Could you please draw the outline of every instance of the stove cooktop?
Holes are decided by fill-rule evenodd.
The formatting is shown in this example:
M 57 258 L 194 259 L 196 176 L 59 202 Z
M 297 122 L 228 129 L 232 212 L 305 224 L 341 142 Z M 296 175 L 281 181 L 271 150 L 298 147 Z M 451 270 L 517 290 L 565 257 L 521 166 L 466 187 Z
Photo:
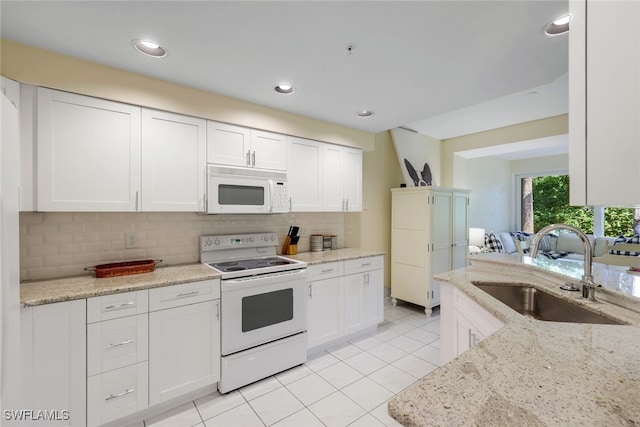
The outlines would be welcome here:
M 279 266 L 295 264 L 297 262 L 279 257 L 275 256 L 273 257 L 257 258 L 241 260 L 236 260 L 217 263 L 209 263 L 208 265 L 224 273 L 258 269 Z

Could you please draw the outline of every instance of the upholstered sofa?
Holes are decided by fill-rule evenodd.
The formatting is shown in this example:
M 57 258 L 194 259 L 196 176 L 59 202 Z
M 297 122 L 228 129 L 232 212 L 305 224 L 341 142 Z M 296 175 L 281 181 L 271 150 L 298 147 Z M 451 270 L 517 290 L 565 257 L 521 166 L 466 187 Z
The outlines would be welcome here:
M 565 259 L 584 260 L 584 246 L 579 237 L 572 233 L 559 233 L 557 236 L 553 235 L 548 235 L 544 237 L 539 248 L 541 256 L 556 259 L 560 258 Z M 534 235 L 520 232 L 500 232 L 496 233 L 488 233 L 485 237 L 485 248 L 495 252 L 501 252 L 509 254 L 527 254 Z M 616 239 L 612 237 L 600 237 L 594 238 L 591 234 L 589 237 L 593 251 L 592 256 L 596 258 L 604 256 L 609 250 L 608 246 L 613 245 Z M 492 241 L 491 234 L 495 235 L 495 240 L 499 241 L 501 245 L 497 245 Z M 599 262 L 595 258 L 594 262 Z

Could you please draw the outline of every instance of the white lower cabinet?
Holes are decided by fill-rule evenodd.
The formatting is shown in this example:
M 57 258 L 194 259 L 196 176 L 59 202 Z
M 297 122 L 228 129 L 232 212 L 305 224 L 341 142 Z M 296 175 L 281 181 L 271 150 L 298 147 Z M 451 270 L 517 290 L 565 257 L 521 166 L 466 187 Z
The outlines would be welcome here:
M 154 405 L 209 385 L 214 385 L 220 378 L 220 280 L 216 279 L 207 281 L 159 288 L 150 290 L 149 339 L 149 404 Z
M 88 426 L 98 426 L 144 409 L 148 407 L 148 361 L 113 370 L 97 375 L 88 378 L 87 387 L 88 415 Z
M 44 422 L 38 420 L 6 421 L 1 425 L 13 425 L 82 426 L 86 426 L 86 299 L 23 308 L 21 312 L 22 356 L 22 400 L 23 408 L 5 408 L 9 409 L 30 409 L 34 411 L 48 411 L 56 420 Z
M 504 323 L 498 319 L 461 291 L 449 283 L 441 283 L 441 342 L 440 361 L 442 365 L 448 362 L 503 327 Z
M 322 349 L 343 338 L 371 328 L 383 321 L 383 256 L 378 256 L 352 260 L 313 265 L 308 268 L 309 291 L 308 320 L 308 349 L 312 352 Z
M 101 425 L 144 409 L 149 406 L 148 393 L 148 291 L 144 290 L 90 298 L 87 303 L 87 372 L 87 425 L 92 427 Z

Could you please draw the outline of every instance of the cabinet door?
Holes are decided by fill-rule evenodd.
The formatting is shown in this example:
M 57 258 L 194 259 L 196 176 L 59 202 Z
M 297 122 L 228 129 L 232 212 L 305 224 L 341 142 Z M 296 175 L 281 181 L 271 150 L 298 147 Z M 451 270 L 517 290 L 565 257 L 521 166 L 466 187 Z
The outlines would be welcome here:
M 250 129 L 242 127 L 209 121 L 207 123 L 207 162 L 234 166 L 250 166 Z
M 37 142 L 38 164 L 37 168 L 38 210 L 45 211 L 134 211 L 138 209 L 137 202 L 140 189 L 140 108 L 124 104 L 42 88 L 37 88 Z
M 318 212 L 323 210 L 322 173 L 322 152 L 323 144 L 318 142 L 294 137 L 289 137 L 289 147 L 288 178 L 289 192 L 291 199 L 291 210 L 294 212 Z
M 86 426 L 86 300 L 76 300 L 27 308 L 22 310 L 21 319 L 22 341 L 22 389 L 24 409 L 60 410 L 59 420 L 45 424 L 52 426 Z
M 468 245 L 468 203 L 469 197 L 467 193 L 453 193 L 452 207 L 451 226 L 453 250 L 451 269 L 463 268 L 467 265 Z
M 636 206 L 640 204 L 640 170 L 637 166 L 640 158 L 640 67 L 640 1 L 570 1 L 572 20 L 571 22 L 569 61 L 569 160 L 571 183 L 571 205 Z
M 219 300 L 215 300 L 153 312 L 149 314 L 149 404 L 155 405 L 199 388 L 214 384 L 220 379 L 220 333 Z
M 364 323 L 364 327 L 376 325 L 384 321 L 384 310 L 383 306 L 384 294 L 384 274 L 383 270 L 374 270 L 366 273 L 366 284 L 364 290 L 364 306 L 363 311 Z
M 144 109 L 142 113 L 142 187 L 141 202 L 143 211 L 181 211 L 200 212 L 204 211 L 206 168 L 206 121 L 202 119 L 170 113 Z
M 344 276 L 344 308 L 345 330 L 345 334 L 349 334 L 362 329 L 365 325 L 364 316 L 365 296 L 365 289 L 367 285 L 367 273 L 362 273 Z
M 316 281 L 309 283 L 308 326 L 307 336 L 309 349 L 341 337 L 343 334 L 344 314 L 343 280 L 342 276 L 334 278 Z
M 434 192 L 433 196 L 431 223 L 431 237 L 433 243 L 430 264 L 428 291 L 429 306 L 432 307 L 440 303 L 439 297 L 440 293 L 435 290 L 437 286 L 433 276 L 452 270 L 452 254 L 454 246 L 452 238 L 451 226 L 452 220 L 452 207 L 454 200 L 451 193 L 442 193 Z
M 255 130 L 251 130 L 251 166 L 258 168 L 287 171 L 287 148 L 285 135 L 262 131 Z
M 455 343 L 455 352 L 456 356 L 461 354 L 475 344 L 475 340 L 473 340 L 475 329 L 471 322 L 456 309 L 454 314 L 455 328 L 455 334 L 456 338 Z
M 343 184 L 344 198 L 346 199 L 345 206 L 345 211 L 362 211 L 362 150 L 354 148 L 344 148 L 342 153 L 343 177 Z
M 338 146 L 329 144 L 324 144 L 323 153 L 323 189 L 324 211 L 344 211 L 345 201 L 343 193 L 343 179 L 342 156 L 342 148 Z

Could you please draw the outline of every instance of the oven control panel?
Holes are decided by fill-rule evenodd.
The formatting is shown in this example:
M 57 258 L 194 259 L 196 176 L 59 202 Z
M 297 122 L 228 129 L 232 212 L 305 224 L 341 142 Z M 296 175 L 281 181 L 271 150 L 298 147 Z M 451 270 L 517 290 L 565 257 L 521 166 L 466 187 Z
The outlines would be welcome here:
M 208 235 L 200 237 L 200 247 L 201 251 L 210 251 L 248 247 L 246 248 L 254 247 L 277 246 L 278 244 L 277 234 L 268 232 L 266 233 L 236 234 L 234 235 Z

